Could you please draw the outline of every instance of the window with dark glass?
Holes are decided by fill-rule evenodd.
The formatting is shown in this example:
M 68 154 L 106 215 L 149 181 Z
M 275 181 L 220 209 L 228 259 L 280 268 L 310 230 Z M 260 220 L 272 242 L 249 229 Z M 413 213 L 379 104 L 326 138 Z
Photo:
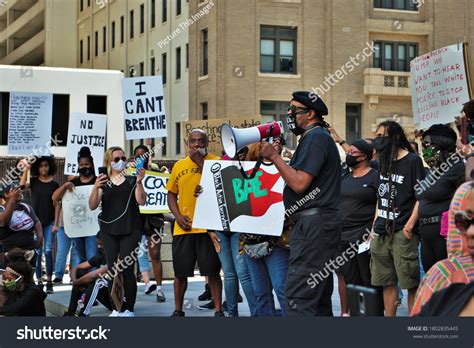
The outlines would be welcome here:
M 201 38 L 202 50 L 201 71 L 201 76 L 205 76 L 208 75 L 208 31 L 209 30 L 205 29 L 201 31 Z
M 385 42 L 379 41 L 375 43 L 375 49 L 373 61 L 373 66 L 376 68 L 380 68 L 386 71 L 403 71 L 407 72 L 410 71 L 410 62 L 418 56 L 418 44 L 414 43 L 390 42 Z
M 418 3 L 413 0 L 374 0 L 374 8 L 390 9 L 403 10 L 413 11 L 417 11 L 419 6 L 416 4 Z
M 289 104 L 289 102 L 279 101 L 260 101 L 260 113 L 262 116 L 262 121 L 264 122 L 277 121 L 282 121 L 285 128 L 287 147 L 292 149 L 296 149 L 297 140 L 295 136 L 287 129 L 287 122 L 286 122 Z
M 124 16 L 121 16 L 120 21 L 120 43 L 123 44 L 124 42 L 124 37 L 125 27 Z
M 151 19 L 150 23 L 151 28 L 155 28 L 156 24 L 156 0 L 151 0 L 151 7 L 150 11 L 151 15 Z
M 164 53 L 162 55 L 162 65 L 161 63 L 162 78 L 163 84 L 166 84 L 167 82 L 167 55 L 168 54 Z
M 130 39 L 133 39 L 134 37 L 134 12 L 132 9 L 130 12 Z
M 181 47 L 177 47 L 179 48 L 176 48 L 176 80 L 182 79 L 181 78 Z
M 145 27 L 145 11 L 144 4 L 141 4 L 140 7 L 140 32 L 141 34 L 144 33 Z
M 296 74 L 297 29 L 286 27 L 279 27 L 261 26 L 260 49 L 260 71 L 264 73 Z
M 115 48 L 115 30 L 116 28 L 115 21 L 112 21 L 111 26 L 111 48 Z

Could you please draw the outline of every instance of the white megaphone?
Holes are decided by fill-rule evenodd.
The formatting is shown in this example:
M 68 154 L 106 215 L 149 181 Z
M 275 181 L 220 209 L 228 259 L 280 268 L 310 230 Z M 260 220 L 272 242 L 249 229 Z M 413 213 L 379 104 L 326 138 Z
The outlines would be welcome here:
M 227 156 L 234 159 L 239 151 L 246 146 L 252 144 L 257 143 L 263 140 L 278 137 L 284 133 L 283 123 L 274 121 L 269 123 L 263 124 L 255 127 L 242 129 L 233 128 L 228 124 L 224 124 L 221 129 L 221 141 L 223 149 Z

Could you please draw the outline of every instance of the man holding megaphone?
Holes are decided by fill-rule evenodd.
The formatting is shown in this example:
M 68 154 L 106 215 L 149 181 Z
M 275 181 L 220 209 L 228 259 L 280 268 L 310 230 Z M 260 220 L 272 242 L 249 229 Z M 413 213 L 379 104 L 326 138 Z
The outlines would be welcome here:
M 333 290 L 332 270 L 324 272 L 328 262 L 333 264 L 341 234 L 341 220 L 338 207 L 340 197 L 341 175 L 340 156 L 336 146 L 327 130 L 329 126 L 322 118 L 328 114 L 328 109 L 322 100 L 312 92 L 295 92 L 289 108 L 287 121 L 289 129 L 297 136 L 301 136 L 299 144 L 288 166 L 270 143 L 261 143 L 260 155 L 274 164 L 287 184 L 283 193 L 287 217 L 292 225 L 290 244 L 290 254 L 286 288 L 287 312 L 288 316 L 333 316 L 331 298 Z

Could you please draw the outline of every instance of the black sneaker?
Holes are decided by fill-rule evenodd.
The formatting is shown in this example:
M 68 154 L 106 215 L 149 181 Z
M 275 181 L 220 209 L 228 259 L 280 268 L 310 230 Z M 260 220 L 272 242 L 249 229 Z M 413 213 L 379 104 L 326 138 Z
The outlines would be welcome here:
M 243 303 L 243 299 L 241 295 L 240 294 L 239 292 L 238 295 L 238 303 Z
M 185 317 L 185 312 L 181 311 L 175 310 L 171 316 L 172 317 Z
M 51 282 L 47 282 L 46 287 L 46 293 L 49 294 L 54 294 L 53 285 L 53 283 Z
M 198 298 L 199 301 L 208 301 L 212 300 L 212 296 L 208 284 L 205 285 L 205 290 Z
M 225 317 L 225 315 L 223 311 L 216 311 L 214 315 L 214 317 Z
M 62 279 L 56 278 L 53 280 L 53 285 L 59 285 L 63 284 L 63 283 Z
M 215 308 L 215 305 L 213 300 L 211 300 L 211 301 L 205 304 L 201 305 L 198 306 L 198 309 L 205 310 L 211 310 Z

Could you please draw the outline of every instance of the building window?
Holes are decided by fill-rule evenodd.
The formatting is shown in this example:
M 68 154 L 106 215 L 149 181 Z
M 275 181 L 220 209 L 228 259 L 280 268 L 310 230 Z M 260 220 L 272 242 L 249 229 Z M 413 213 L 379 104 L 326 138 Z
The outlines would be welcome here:
M 80 58 L 79 56 L 80 60 L 80 64 L 83 64 L 83 40 L 80 40 L 80 48 L 79 46 L 80 52 L 79 54 Z
M 277 101 L 260 101 L 260 113 L 262 116 L 262 122 L 264 123 L 274 121 L 279 121 L 283 122 L 286 131 L 285 134 L 288 134 L 286 140 L 287 144 L 286 145 L 288 148 L 295 149 L 297 144 L 297 139 L 286 127 L 287 122 L 286 122 L 289 104 L 289 102 Z
M 181 123 L 177 122 L 176 125 L 176 155 L 182 154 L 181 153 Z
M 361 130 L 361 104 L 346 104 L 346 143 L 351 144 L 362 137 Z
M 90 36 L 88 36 L 87 39 L 87 61 L 90 61 L 91 56 L 90 52 L 91 48 Z
M 162 151 L 162 157 L 166 157 L 167 149 L 167 138 L 162 138 L 162 146 L 161 151 L 162 149 L 161 153 Z
M 201 76 L 205 76 L 208 75 L 208 29 L 205 29 L 201 31 L 201 37 L 202 51 L 201 72 Z
M 177 47 L 179 48 L 176 48 L 176 80 L 180 80 L 181 78 L 181 47 Z
M 201 114 L 202 120 L 208 120 L 208 104 L 206 101 L 205 103 L 201 103 Z
M 106 28 L 104 25 L 103 30 L 103 52 L 106 52 Z
M 294 29 L 286 27 L 276 27 L 262 26 L 261 31 L 260 50 L 261 72 L 266 73 L 296 74 L 296 68 L 297 28 Z
M 94 55 L 97 56 L 98 56 L 98 31 L 95 31 L 94 36 Z
M 156 72 L 156 66 L 155 59 L 154 57 L 150 59 L 150 74 L 151 76 L 155 76 Z
M 123 44 L 124 42 L 124 37 L 125 27 L 124 16 L 121 16 L 120 21 L 120 43 Z
M 165 23 L 167 20 L 167 0 L 162 0 L 162 23 Z
M 151 19 L 150 24 L 151 22 L 151 28 L 155 28 L 156 24 L 156 0 L 151 0 L 151 9 L 150 11 L 151 15 Z
M 114 20 L 111 24 L 111 47 L 112 49 L 115 48 L 115 22 Z
M 177 16 L 181 15 L 182 9 L 182 4 L 181 0 L 176 0 L 176 14 Z
M 80 11 L 81 13 L 84 9 L 84 4 L 83 0 L 80 0 Z
M 386 71 L 402 71 L 406 72 L 410 71 L 410 62 L 418 56 L 418 44 L 414 43 L 388 42 L 375 42 L 375 49 L 373 63 L 374 68 L 379 68 Z
M 140 76 L 144 76 L 145 72 L 144 71 L 144 62 L 140 62 L 139 67 L 140 71 L 139 69 Z
M 91 0 L 88 0 L 88 7 L 92 6 L 91 5 Z
M 189 67 L 189 45 L 187 42 L 186 47 L 186 69 L 190 68 Z
M 145 13 L 144 4 L 141 4 L 140 7 L 140 33 L 143 34 L 145 29 Z
M 417 4 L 419 3 L 414 0 L 374 0 L 374 8 L 392 9 L 401 10 L 417 11 L 419 9 Z
M 130 39 L 133 39 L 134 37 L 134 12 L 132 9 L 130 12 Z
M 168 54 L 164 53 L 162 55 L 162 65 L 161 63 L 162 76 L 163 84 L 166 84 L 167 82 L 167 55 Z

